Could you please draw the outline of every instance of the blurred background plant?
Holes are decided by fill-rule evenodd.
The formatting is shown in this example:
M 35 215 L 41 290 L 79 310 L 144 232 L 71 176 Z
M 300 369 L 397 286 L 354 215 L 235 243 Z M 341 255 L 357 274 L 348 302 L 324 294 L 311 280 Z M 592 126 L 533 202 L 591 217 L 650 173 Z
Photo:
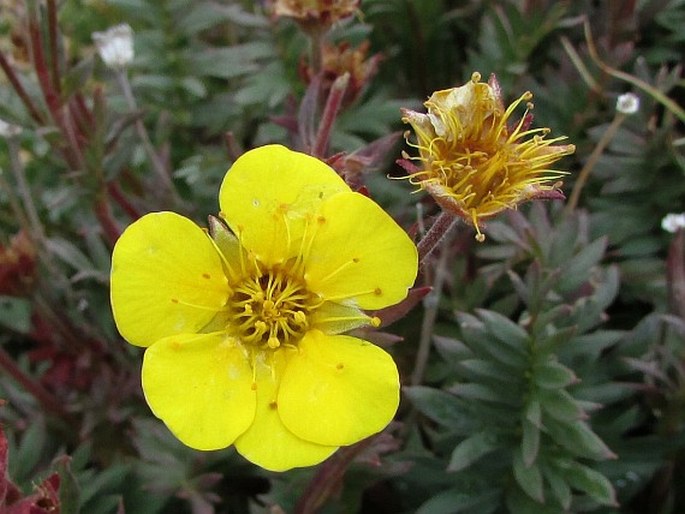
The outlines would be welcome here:
M 0 512 L 124 513 L 361 512 L 483 513 L 574 512 L 676 513 L 685 511 L 685 236 L 682 227 L 663 231 L 662 217 L 685 210 L 685 174 L 682 57 L 685 53 L 685 2 L 678 0 L 609 2 L 536 0 L 487 1 L 387 0 L 328 2 L 209 0 L 5 0 L 0 7 L 0 394 Z M 225 171 L 241 150 L 276 141 L 326 159 L 355 187 L 362 187 L 420 239 L 440 211 L 429 196 L 411 195 L 408 183 L 386 180 L 405 173 L 393 163 L 402 152 L 400 107 L 418 110 L 431 92 L 463 84 L 474 71 L 496 74 L 507 103 L 528 89 L 534 93 L 536 124 L 566 135 L 578 150 L 557 167 L 572 171 L 563 187 L 570 200 L 527 204 L 487 222 L 485 243 L 476 243 L 471 228 L 459 225 L 426 260 L 412 299 L 419 307 L 383 331 L 366 336 L 389 347 L 400 367 L 405 395 L 395 423 L 385 432 L 314 468 L 274 474 L 250 466 L 231 450 L 202 453 L 185 448 L 149 413 L 139 386 L 140 353 L 118 337 L 109 310 L 108 281 L 111 246 L 126 225 L 149 210 L 176 210 L 201 222 L 216 211 L 216 189 Z M 134 52 L 117 62 L 103 62 L 92 35 L 123 23 L 130 26 Z M 615 109 L 619 95 L 635 93 L 640 108 L 630 113 Z

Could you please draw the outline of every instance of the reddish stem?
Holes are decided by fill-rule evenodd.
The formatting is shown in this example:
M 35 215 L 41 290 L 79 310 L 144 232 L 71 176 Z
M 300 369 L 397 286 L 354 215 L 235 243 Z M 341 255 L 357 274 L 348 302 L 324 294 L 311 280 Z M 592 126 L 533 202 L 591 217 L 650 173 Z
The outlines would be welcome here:
M 74 94 L 74 98 L 79 111 L 82 118 L 86 119 L 89 126 L 92 128 L 95 126 L 95 123 L 93 115 L 87 105 L 84 98 L 82 93 L 80 91 Z M 96 88 L 96 93 L 102 89 Z
M 95 204 L 95 214 L 103 231 L 105 238 L 112 248 L 118 239 L 122 231 L 113 216 L 110 203 L 106 194 L 100 194 Z
M 57 15 L 57 9 L 55 4 L 55 0 L 47 0 L 48 27 L 48 31 L 50 55 L 50 60 L 52 80 L 52 84 L 57 95 L 61 97 L 61 84 L 59 70 L 58 36 Z
M 316 157 L 324 157 L 328 147 L 331 132 L 339 110 L 350 79 L 349 73 L 345 73 L 344 75 L 340 76 L 333 82 L 321 119 L 312 150 L 312 155 Z
M 39 383 L 34 380 L 30 377 L 16 364 L 14 360 L 4 349 L 0 348 L 0 368 L 4 369 L 11 377 L 25 389 L 47 410 L 63 418 L 64 412 L 58 400 Z
M 442 211 L 431 227 L 425 235 L 419 242 L 417 246 L 419 257 L 419 265 L 422 266 L 425 260 L 433 251 L 437 247 L 448 232 L 457 222 L 458 218 L 449 212 L 445 211 Z
M 295 508 L 295 514 L 314 514 L 321 508 L 332 494 L 337 491 L 347 470 L 357 456 L 370 446 L 375 437 L 370 437 L 351 446 L 343 447 L 319 467 L 316 473 L 307 486 L 299 499 Z
M 142 216 L 142 213 L 130 202 L 121 189 L 118 182 L 109 182 L 107 185 L 107 190 L 110 195 L 122 209 L 132 220 L 136 220 Z
M 62 148 L 66 160 L 69 166 L 73 169 L 79 169 L 82 159 L 79 149 L 79 145 L 75 138 L 73 128 L 66 125 L 60 104 L 60 98 L 52 84 L 46 62 L 37 21 L 35 15 L 31 14 L 29 21 L 29 32 L 31 43 L 31 49 L 34 66 L 40 87 L 51 115 L 54 121 L 69 144 Z
M 68 101 L 68 108 L 71 119 L 74 120 L 77 130 L 76 134 L 79 144 L 85 144 L 85 142 L 89 140 L 92 133 L 93 128 L 88 119 L 85 118 L 83 112 L 78 103 L 75 97 L 71 97 Z
M 0 65 L 14 89 L 24 104 L 33 120 L 38 124 L 43 125 L 45 121 L 43 115 L 38 110 L 22 85 L 13 69 L 7 60 L 4 54 L 0 50 Z

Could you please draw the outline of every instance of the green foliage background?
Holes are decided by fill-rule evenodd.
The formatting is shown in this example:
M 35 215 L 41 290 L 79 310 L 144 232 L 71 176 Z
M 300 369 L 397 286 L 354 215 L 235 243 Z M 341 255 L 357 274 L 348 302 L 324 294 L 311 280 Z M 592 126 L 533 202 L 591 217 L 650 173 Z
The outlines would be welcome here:
M 564 209 L 563 202 L 535 203 L 501 215 L 486 225 L 487 242 L 478 244 L 464 224 L 423 270 L 416 285 L 437 287 L 407 316 L 387 329 L 404 339 L 390 348 L 403 376 L 403 401 L 394 424 L 361 453 L 322 501 L 323 513 L 668 513 L 685 512 L 685 321 L 683 235 L 664 232 L 659 225 L 666 213 L 685 211 L 684 119 L 661 99 L 683 106 L 682 57 L 685 53 L 685 1 L 677 0 L 609 2 L 536 0 L 519 1 L 363 0 L 360 14 L 335 26 L 328 38 L 354 46 L 370 40 L 370 53 L 382 53 L 379 72 L 336 120 L 329 153 L 351 152 L 402 129 L 399 107 L 417 109 L 433 91 L 463 84 L 476 71 L 496 74 L 508 101 L 529 90 L 535 94 L 535 124 L 568 136 L 578 151 L 559 166 L 571 172 L 563 189 L 568 192 L 614 118 L 617 95 L 631 90 L 641 98 L 640 111 L 626 118 L 595 164 L 576 209 Z M 80 95 L 94 117 L 81 166 L 73 166 L 63 152 L 62 134 L 51 123 L 34 120 L 5 75 L 0 75 L 0 119 L 23 128 L 19 137 L 0 143 L 0 266 L 8 266 L 7 249 L 20 229 L 31 233 L 38 252 L 16 289 L 6 289 L 19 272 L 0 273 L 0 397 L 7 401 L 0 415 L 9 446 L 9 477 L 28 496 L 51 471 L 59 472 L 62 514 L 303 512 L 302 499 L 321 468 L 271 474 L 250 465 L 232 450 L 202 453 L 183 447 L 147 409 L 139 385 L 140 352 L 119 338 L 109 311 L 108 280 L 112 239 L 106 222 L 122 228 L 137 214 L 161 209 L 178 211 L 200 222 L 217 210 L 217 188 L 233 156 L 224 143 L 228 131 L 239 149 L 278 141 L 295 149 L 301 142 L 291 127 L 307 88 L 298 72 L 308 51 L 308 39 L 292 20 L 269 17 L 261 2 L 220 0 L 63 0 L 57 9 L 63 60 L 62 96 Z M 47 112 L 27 51 L 26 12 L 38 12 L 39 32 L 48 30 L 43 1 L 5 1 L 0 9 L 0 46 L 41 112 Z M 409 183 L 386 179 L 403 173 L 393 163 L 401 151 L 399 143 L 361 176 L 371 195 L 408 228 L 418 218 L 439 213 L 429 197 L 411 194 Z M 114 77 L 95 54 L 90 34 L 120 22 L 130 23 L 135 33 L 135 59 L 127 71 L 139 109 L 132 111 Z M 142 120 L 175 185 L 175 194 L 163 194 L 133 123 Z M 26 204 L 13 166 L 21 165 L 42 232 L 18 217 L 12 203 Z M 610 73 L 591 57 L 583 24 L 587 20 L 602 61 L 631 80 Z M 416 366 L 423 331 L 431 345 L 425 369 Z

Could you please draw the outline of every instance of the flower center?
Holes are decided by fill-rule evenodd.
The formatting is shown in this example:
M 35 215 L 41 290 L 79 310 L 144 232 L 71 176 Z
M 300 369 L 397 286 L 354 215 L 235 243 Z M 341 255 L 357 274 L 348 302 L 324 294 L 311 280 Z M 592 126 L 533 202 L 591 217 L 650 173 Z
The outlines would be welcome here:
M 237 328 L 238 335 L 243 342 L 263 348 L 275 349 L 284 344 L 295 344 L 302 338 L 309 327 L 309 316 L 322 302 L 307 290 L 303 279 L 286 266 L 275 266 L 265 271 L 257 270 L 251 275 L 245 277 L 233 287 L 233 293 L 228 303 L 232 319 L 232 326 Z

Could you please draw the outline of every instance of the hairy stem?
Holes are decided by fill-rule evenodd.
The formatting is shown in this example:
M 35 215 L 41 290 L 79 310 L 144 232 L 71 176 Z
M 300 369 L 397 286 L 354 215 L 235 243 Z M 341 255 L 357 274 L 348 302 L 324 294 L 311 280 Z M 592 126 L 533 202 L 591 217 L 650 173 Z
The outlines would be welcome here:
M 442 211 L 429 230 L 418 243 L 419 265 L 420 269 L 425 263 L 425 261 L 440 243 L 443 239 L 452 229 L 458 222 L 458 218 L 446 211 Z

